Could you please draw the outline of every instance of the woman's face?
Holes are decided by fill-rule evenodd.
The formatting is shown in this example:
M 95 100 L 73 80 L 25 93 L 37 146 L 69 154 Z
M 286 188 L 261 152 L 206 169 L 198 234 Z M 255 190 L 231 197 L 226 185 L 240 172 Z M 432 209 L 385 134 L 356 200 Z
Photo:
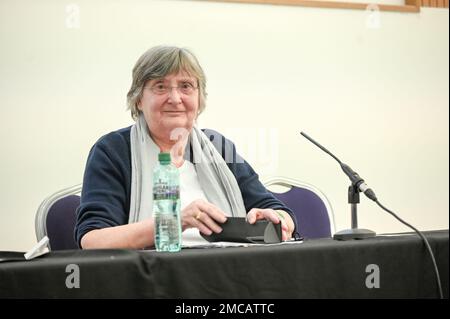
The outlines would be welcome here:
M 144 87 L 142 97 L 138 105 L 138 109 L 142 111 L 152 136 L 165 141 L 169 141 L 170 133 L 175 129 L 184 128 L 190 132 L 194 124 L 198 112 L 199 100 L 198 83 L 196 79 L 185 72 L 180 71 L 179 73 L 167 75 L 164 78 L 151 80 L 146 83 Z

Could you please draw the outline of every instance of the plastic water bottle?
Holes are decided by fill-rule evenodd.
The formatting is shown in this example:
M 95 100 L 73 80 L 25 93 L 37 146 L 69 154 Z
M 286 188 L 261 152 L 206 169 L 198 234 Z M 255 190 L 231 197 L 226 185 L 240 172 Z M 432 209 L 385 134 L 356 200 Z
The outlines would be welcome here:
M 170 153 L 159 153 L 158 157 L 159 163 L 155 168 L 153 174 L 153 213 L 155 221 L 155 246 L 157 251 L 164 252 L 178 252 L 181 248 L 181 230 L 180 207 L 180 185 L 178 169 L 171 163 Z

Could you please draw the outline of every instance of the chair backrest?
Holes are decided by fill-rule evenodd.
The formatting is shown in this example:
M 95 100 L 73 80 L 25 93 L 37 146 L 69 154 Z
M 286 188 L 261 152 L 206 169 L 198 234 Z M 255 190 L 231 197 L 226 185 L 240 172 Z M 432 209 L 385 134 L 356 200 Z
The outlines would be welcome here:
M 82 185 L 81 184 L 65 189 L 53 194 L 44 200 L 38 208 L 35 220 L 35 228 L 37 240 L 39 241 L 45 236 L 49 236 L 49 249 L 53 250 L 78 249 L 78 246 L 74 239 L 74 229 L 76 221 L 76 210 L 80 203 L 80 196 L 76 195 L 76 194 L 80 193 Z
M 307 183 L 298 181 L 292 179 L 280 177 L 273 177 L 264 181 L 265 187 L 276 197 L 294 211 L 297 218 L 298 226 L 298 231 L 304 238 L 318 238 L 331 237 L 335 231 L 333 210 L 329 201 L 323 193 L 315 187 Z M 282 194 L 271 190 L 270 187 L 275 185 L 287 187 L 290 189 Z

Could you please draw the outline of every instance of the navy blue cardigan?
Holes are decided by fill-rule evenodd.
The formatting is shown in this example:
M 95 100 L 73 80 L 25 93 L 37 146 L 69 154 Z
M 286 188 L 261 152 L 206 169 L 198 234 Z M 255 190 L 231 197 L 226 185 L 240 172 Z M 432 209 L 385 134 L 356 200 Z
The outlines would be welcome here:
M 77 211 L 77 220 L 75 230 L 75 239 L 79 246 L 81 239 L 90 230 L 127 224 L 129 216 L 131 189 L 131 162 L 130 139 L 131 126 L 110 133 L 100 138 L 91 149 L 88 157 L 84 175 L 81 199 L 81 203 Z M 269 208 L 283 210 L 290 214 L 297 229 L 295 216 L 292 211 L 270 193 L 266 189 L 259 180 L 258 176 L 249 164 L 239 156 L 233 143 L 217 132 L 212 130 L 203 130 L 227 163 L 227 165 L 236 178 L 243 197 L 245 207 L 247 212 L 253 208 Z M 185 159 L 192 161 L 190 149 L 187 146 Z

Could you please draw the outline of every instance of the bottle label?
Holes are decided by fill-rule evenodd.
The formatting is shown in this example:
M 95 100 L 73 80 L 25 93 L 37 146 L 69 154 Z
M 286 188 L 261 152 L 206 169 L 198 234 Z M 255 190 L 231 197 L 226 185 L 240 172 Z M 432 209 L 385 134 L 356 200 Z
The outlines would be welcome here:
M 154 183 L 153 192 L 153 200 L 165 200 L 169 199 L 172 200 L 176 200 L 180 198 L 180 194 L 179 185 L 170 185 L 166 182 L 164 182 L 161 179 Z

